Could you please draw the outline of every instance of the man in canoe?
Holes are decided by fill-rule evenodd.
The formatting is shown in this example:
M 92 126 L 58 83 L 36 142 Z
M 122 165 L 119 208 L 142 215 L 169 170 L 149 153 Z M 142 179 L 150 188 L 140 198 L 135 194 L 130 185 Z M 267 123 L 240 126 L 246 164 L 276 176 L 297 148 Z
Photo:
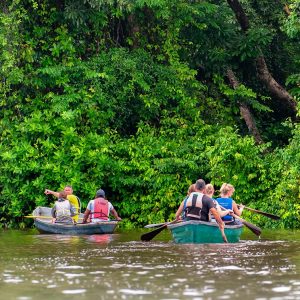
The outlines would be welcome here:
M 195 184 L 194 189 L 195 187 L 195 192 L 192 192 L 187 199 L 183 200 L 175 215 L 176 219 L 179 220 L 183 211 L 184 215 L 184 220 L 193 220 L 204 221 L 209 222 L 209 213 L 211 213 L 214 217 L 219 226 L 220 230 L 224 230 L 224 223 L 216 210 L 214 202 L 211 198 L 204 194 L 206 185 L 204 179 L 198 179 Z
M 73 221 L 78 222 L 78 219 L 80 211 L 80 201 L 78 197 L 73 194 L 73 190 L 72 186 L 68 185 L 66 187 L 65 185 L 64 191 L 67 195 L 67 200 L 69 200 L 72 205 L 76 209 L 75 214 L 73 217 Z M 44 193 L 48 195 L 49 194 L 53 195 L 58 198 L 59 196 L 59 192 L 57 192 L 47 189 L 46 188 Z
M 74 223 L 72 218 L 75 214 L 76 209 L 74 207 L 67 198 L 67 193 L 63 191 L 58 193 L 58 199 L 55 203 L 51 211 L 52 218 L 52 223 Z
M 104 190 L 100 189 L 96 192 L 96 198 L 92 200 L 89 201 L 88 205 L 84 214 L 83 222 L 81 223 L 86 223 L 90 215 L 90 219 L 93 224 L 94 223 L 101 221 L 109 221 L 109 215 L 112 214 L 115 218 L 115 219 L 119 221 L 122 220 L 118 215 L 118 214 L 111 203 L 107 200 L 105 198 L 105 194 Z

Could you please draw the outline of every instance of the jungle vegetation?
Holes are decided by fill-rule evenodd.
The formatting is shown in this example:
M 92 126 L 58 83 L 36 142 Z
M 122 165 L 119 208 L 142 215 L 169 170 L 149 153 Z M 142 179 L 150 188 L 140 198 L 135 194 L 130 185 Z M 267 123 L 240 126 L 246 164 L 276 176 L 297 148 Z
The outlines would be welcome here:
M 300 228 L 300 155 L 299 151 L 300 137 L 299 113 L 300 85 L 300 0 L 211 0 L 6 0 L 0 2 L 0 223 L 2 227 L 29 227 L 33 221 L 22 218 L 37 206 L 50 205 L 55 200 L 44 195 L 44 189 L 60 190 L 67 184 L 71 184 L 85 206 L 99 187 L 103 188 L 121 216 L 125 227 L 140 226 L 172 219 L 190 184 L 201 178 L 219 188 L 225 182 L 233 184 L 236 190 L 234 197 L 236 202 L 282 216 L 281 222 L 274 222 L 262 216 L 245 213 L 245 217 L 261 227 Z

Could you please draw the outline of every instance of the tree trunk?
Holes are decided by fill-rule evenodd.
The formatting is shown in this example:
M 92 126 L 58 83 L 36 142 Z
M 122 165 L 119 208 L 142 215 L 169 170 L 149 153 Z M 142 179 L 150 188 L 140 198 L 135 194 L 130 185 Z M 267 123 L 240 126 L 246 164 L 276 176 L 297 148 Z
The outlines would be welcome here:
M 137 23 L 133 14 L 130 14 L 127 19 L 128 31 L 129 31 L 128 33 L 132 40 L 132 48 L 138 48 L 139 43 L 138 34 L 140 31 L 140 29 Z
M 283 87 L 274 79 L 269 70 L 263 55 L 261 55 L 257 57 L 256 56 L 255 61 L 259 78 L 264 84 L 270 92 L 275 98 L 279 100 L 283 107 L 286 109 L 288 108 L 289 113 L 294 120 L 296 118 L 297 110 L 297 104 L 294 98 L 289 94 L 287 90 Z M 240 24 L 241 28 L 245 34 L 249 30 L 250 26 L 248 18 L 243 8 L 238 0 L 226 0 L 233 11 L 239 24 Z
M 227 0 L 228 3 L 231 8 L 235 14 L 236 17 L 243 31 L 246 32 L 250 27 L 248 18 L 243 9 L 243 8 L 238 0 Z
M 270 73 L 263 55 L 262 55 L 260 56 L 259 56 L 255 59 L 257 68 L 257 70 L 259 77 L 265 84 L 268 88 L 271 94 L 283 103 L 283 104 L 286 103 L 291 113 L 296 115 L 297 111 L 297 104 L 294 98 L 288 93 L 286 89 L 279 84 L 273 77 Z
M 254 118 L 250 110 L 250 109 L 246 103 L 241 101 L 238 101 L 241 116 L 244 119 L 249 131 L 253 136 L 257 144 L 263 144 L 264 142 L 256 125 L 255 119 Z M 236 89 L 239 85 L 239 83 L 235 76 L 234 72 L 230 69 L 228 69 L 227 72 L 227 76 L 231 85 L 233 89 Z

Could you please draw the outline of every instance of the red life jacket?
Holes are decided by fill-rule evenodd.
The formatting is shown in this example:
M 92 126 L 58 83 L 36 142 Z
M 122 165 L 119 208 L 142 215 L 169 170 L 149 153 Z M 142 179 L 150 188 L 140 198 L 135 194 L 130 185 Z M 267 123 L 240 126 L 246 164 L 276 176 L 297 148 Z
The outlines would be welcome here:
M 97 198 L 95 199 L 94 200 L 94 210 L 92 213 L 92 217 L 93 219 L 97 219 L 108 220 L 109 212 L 109 207 L 108 202 L 106 199 L 102 198 Z

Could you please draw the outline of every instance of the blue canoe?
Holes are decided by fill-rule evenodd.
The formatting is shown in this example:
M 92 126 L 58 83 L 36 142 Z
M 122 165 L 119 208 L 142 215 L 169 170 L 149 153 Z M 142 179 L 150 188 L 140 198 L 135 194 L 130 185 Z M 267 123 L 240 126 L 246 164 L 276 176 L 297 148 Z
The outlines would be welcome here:
M 51 208 L 47 207 L 38 207 L 33 211 L 32 216 L 34 216 L 34 224 L 37 229 L 40 233 L 56 234 L 75 235 L 83 235 L 104 234 L 108 234 L 113 233 L 119 221 L 101 221 L 96 223 L 92 223 L 80 224 L 80 219 L 81 221 L 83 217 L 83 213 L 79 215 L 79 223 L 75 224 L 53 223 L 52 222 L 51 212 Z
M 224 243 L 222 235 L 216 222 L 190 221 L 186 221 L 182 222 L 168 225 L 173 237 L 175 243 Z M 243 224 L 239 225 L 226 225 L 224 231 L 226 236 L 229 243 L 235 243 L 239 242 L 240 238 L 243 228 Z

